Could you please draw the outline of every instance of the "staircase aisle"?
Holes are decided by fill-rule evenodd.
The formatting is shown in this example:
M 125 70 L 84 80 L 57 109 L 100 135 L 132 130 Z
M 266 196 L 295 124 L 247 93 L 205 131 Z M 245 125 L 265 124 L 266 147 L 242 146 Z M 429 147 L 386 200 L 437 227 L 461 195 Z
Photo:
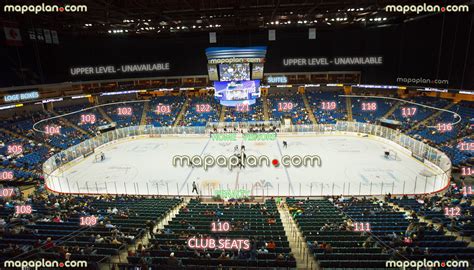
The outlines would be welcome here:
M 190 103 L 190 99 L 188 98 L 187 98 L 186 99 L 180 111 L 180 112 L 176 118 L 175 123 L 174 121 L 173 127 L 174 127 L 178 126 L 179 122 L 183 119 L 188 108 Z
M 20 138 L 21 138 L 28 141 L 31 140 L 35 141 L 36 144 L 41 143 L 48 147 L 48 148 L 52 148 L 54 147 L 44 141 L 38 141 L 36 140 L 38 139 L 34 138 L 27 137 L 23 135 L 4 128 L 0 128 L 0 131 L 4 133 L 8 134 L 13 137 Z
M 294 256 L 297 264 L 297 269 L 306 270 L 314 269 L 319 270 L 318 265 L 311 254 L 309 249 L 308 249 L 303 236 L 298 229 L 296 224 L 290 214 L 285 204 L 285 208 L 279 207 L 278 209 L 283 226 L 287 237 L 289 242 L 289 245 Z
M 111 257 L 110 263 L 105 264 L 101 265 L 100 269 L 103 270 L 108 269 L 106 270 L 112 269 L 112 265 L 122 263 L 127 263 L 128 251 L 131 250 L 136 250 L 139 244 L 146 246 L 149 242 L 150 237 L 148 233 L 145 234 L 141 239 L 137 239 L 134 244 L 129 246 L 125 249 L 121 251 L 118 255 Z M 171 210 L 159 223 L 155 225 L 154 232 L 160 229 L 163 229 L 165 225 L 166 225 L 174 218 L 178 215 L 179 211 L 182 207 L 187 205 L 190 199 L 184 199 L 184 201 Z
M 264 116 L 264 121 L 269 121 L 269 115 L 268 102 L 268 98 L 266 97 L 262 97 L 263 110 Z
M 417 124 L 412 127 L 411 127 L 409 131 L 416 130 L 419 126 L 424 125 L 430 121 L 437 118 L 440 115 L 445 111 L 437 111 L 437 112 L 426 118 L 422 121 L 418 122 Z M 457 102 L 453 102 L 444 107 L 443 109 L 448 110 L 452 107 L 457 104 Z
M 470 237 L 462 236 L 459 232 L 447 230 L 445 230 L 443 235 L 450 236 L 455 236 L 457 241 L 463 241 L 468 242 L 470 247 L 474 247 L 474 242 Z M 397 205 L 392 202 L 387 202 L 388 205 L 394 209 L 397 210 L 405 212 L 406 215 L 409 216 L 411 215 L 411 210 L 406 208 L 399 205 Z M 432 222 L 434 221 L 430 219 L 428 219 L 420 215 L 418 215 L 419 222 L 420 221 L 424 223 L 435 225 L 436 223 Z
M 147 113 L 149 109 L 149 103 L 151 102 L 144 102 L 144 104 L 142 114 L 140 120 L 140 126 L 146 125 L 147 121 Z
M 221 106 L 220 114 L 219 118 L 219 122 L 224 122 L 225 120 L 226 111 L 226 107 L 225 106 Z
M 77 130 L 83 134 L 86 135 L 90 135 L 88 136 L 92 135 L 90 134 L 83 129 L 76 125 L 71 122 L 65 118 L 64 117 L 60 117 L 61 120 L 67 125 Z M 59 114 L 57 112 L 53 111 L 51 111 L 55 116 L 59 116 Z
M 98 110 L 102 117 L 110 123 L 114 122 L 113 121 L 109 115 L 101 108 L 103 107 L 97 107 Z
M 399 108 L 399 107 L 402 103 L 403 102 L 399 101 L 387 111 L 382 118 L 387 118 L 395 112 L 395 110 Z
M 314 113 L 305 94 L 301 94 L 302 96 L 303 101 L 305 106 L 306 111 L 308 112 L 309 118 L 311 120 L 312 124 L 317 125 L 317 121 L 314 115 Z
M 352 106 L 352 102 L 350 97 L 346 97 L 346 105 L 347 117 L 348 117 L 347 121 L 353 121 Z

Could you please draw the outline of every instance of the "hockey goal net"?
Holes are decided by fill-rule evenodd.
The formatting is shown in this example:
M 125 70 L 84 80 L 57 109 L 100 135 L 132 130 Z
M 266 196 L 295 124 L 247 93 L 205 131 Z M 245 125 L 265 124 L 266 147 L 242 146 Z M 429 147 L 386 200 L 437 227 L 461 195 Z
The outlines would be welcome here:
M 95 154 L 94 157 L 94 162 L 96 163 L 101 162 L 105 159 L 105 155 L 102 153 L 97 153 L 99 154 Z
M 398 160 L 398 155 L 396 151 L 389 149 L 390 150 L 385 150 L 384 154 L 385 158 L 392 160 Z

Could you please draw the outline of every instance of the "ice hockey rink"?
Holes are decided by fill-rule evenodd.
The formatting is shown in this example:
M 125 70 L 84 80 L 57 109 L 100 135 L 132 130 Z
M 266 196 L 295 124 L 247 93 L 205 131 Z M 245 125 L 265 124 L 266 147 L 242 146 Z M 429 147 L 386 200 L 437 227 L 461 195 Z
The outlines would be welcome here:
M 192 182 L 197 184 L 200 195 L 211 196 L 222 190 L 229 191 L 243 190 L 251 196 L 306 196 L 339 195 L 413 194 L 429 193 L 441 190 L 447 185 L 447 180 L 441 169 L 431 164 L 424 163 L 412 157 L 408 150 L 387 140 L 373 136 L 363 136 L 355 134 L 293 135 L 278 134 L 277 139 L 272 141 L 244 141 L 239 137 L 237 141 L 216 141 L 205 135 L 179 135 L 156 138 L 142 137 L 124 139 L 103 145 L 95 153 L 104 152 L 105 160 L 97 162 L 94 155 L 71 162 L 54 171 L 46 180 L 48 188 L 56 192 L 73 193 L 91 193 L 162 195 L 176 195 L 183 196 L 192 195 Z M 202 167 L 194 166 L 173 166 L 172 161 L 174 155 L 210 155 L 215 157 L 219 155 L 232 156 L 235 152 L 234 146 L 244 144 L 247 156 L 252 155 L 257 156 L 266 155 L 271 160 L 275 159 L 280 160 L 283 155 L 318 155 L 321 160 L 321 166 L 273 166 L 250 167 L 229 169 L 225 167 L 214 166 L 206 170 Z M 391 152 L 391 157 L 387 158 L 384 154 L 385 150 Z M 288 148 L 283 148 L 283 141 L 288 142 Z

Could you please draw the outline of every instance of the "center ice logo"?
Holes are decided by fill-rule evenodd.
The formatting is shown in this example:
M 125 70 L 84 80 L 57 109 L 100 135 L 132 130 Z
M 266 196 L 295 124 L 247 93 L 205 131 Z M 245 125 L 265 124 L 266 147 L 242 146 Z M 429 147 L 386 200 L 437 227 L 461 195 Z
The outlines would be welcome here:
M 298 155 L 291 156 L 287 155 L 282 156 L 280 160 L 276 159 L 270 160 L 269 156 L 263 155 L 257 156 L 241 154 L 243 155 L 234 155 L 226 157 L 227 156 L 221 155 L 215 157 L 211 155 L 207 155 L 203 156 L 197 155 L 191 157 L 186 155 L 175 155 L 172 159 L 172 165 L 175 167 L 179 166 L 184 167 L 184 166 L 191 167 L 201 167 L 206 170 L 217 165 L 219 167 L 226 167 L 232 171 L 235 167 L 244 168 L 247 166 L 252 167 L 260 167 L 264 166 L 269 167 L 271 163 L 274 167 L 278 167 L 281 163 L 285 167 L 300 167 L 304 166 L 305 167 L 309 166 L 313 167 L 316 165 L 320 168 L 322 164 L 321 158 L 317 155 L 307 155 L 303 157 Z

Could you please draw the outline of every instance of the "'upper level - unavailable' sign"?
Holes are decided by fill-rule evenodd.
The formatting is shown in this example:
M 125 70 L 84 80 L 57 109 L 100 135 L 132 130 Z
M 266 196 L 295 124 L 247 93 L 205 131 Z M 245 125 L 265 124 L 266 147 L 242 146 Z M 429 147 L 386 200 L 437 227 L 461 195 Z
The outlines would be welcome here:
M 102 66 L 96 66 L 76 67 L 70 68 L 70 73 L 72 76 L 85 75 L 96 75 L 111 74 L 124 73 L 145 72 L 166 71 L 170 70 L 170 65 L 169 61 L 164 63 L 139 64 L 129 64 L 117 66 L 112 65 Z
M 283 59 L 283 66 L 325 66 L 336 65 L 340 66 L 345 65 L 379 65 L 383 64 L 383 56 L 370 56 L 368 57 L 338 57 L 330 58 L 326 57 L 304 58 L 287 58 Z

